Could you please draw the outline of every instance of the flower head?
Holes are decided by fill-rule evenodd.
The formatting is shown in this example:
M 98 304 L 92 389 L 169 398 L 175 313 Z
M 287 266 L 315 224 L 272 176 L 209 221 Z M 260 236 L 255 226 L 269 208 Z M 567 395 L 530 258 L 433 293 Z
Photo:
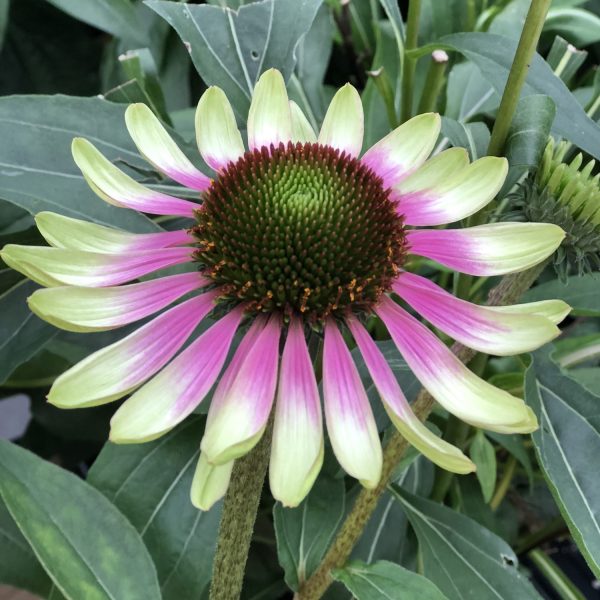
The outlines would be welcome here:
M 1 256 L 9 264 L 47 288 L 34 292 L 29 301 L 33 311 L 56 326 L 77 332 L 116 328 L 164 311 L 124 338 L 88 357 L 55 380 L 48 401 L 66 408 L 98 405 L 130 395 L 112 417 L 110 438 L 115 442 L 130 443 L 154 439 L 174 427 L 199 406 L 214 387 L 191 496 L 196 506 L 207 508 L 225 493 L 234 461 L 249 451 L 263 434 L 274 406 L 270 483 L 274 496 L 288 506 L 297 505 L 309 491 L 322 465 L 324 446 L 321 400 L 309 342 L 322 340 L 323 411 L 332 448 L 343 468 L 367 487 L 376 486 L 381 476 L 382 454 L 378 429 L 349 345 L 356 345 L 393 423 L 411 443 L 438 465 L 461 474 L 474 470 L 469 458 L 434 434 L 415 417 L 392 371 L 364 323 L 365 316 L 377 315 L 415 375 L 447 410 L 474 425 L 501 432 L 528 432 L 537 427 L 535 416 L 522 400 L 494 387 L 470 372 L 413 312 L 462 343 L 489 354 L 504 355 L 529 351 L 555 337 L 569 307 L 558 300 L 495 308 L 474 305 L 456 298 L 429 280 L 407 271 L 407 255 L 418 254 L 470 275 L 497 275 L 525 269 L 547 258 L 563 240 L 563 230 L 552 224 L 504 223 L 467 228 L 436 228 L 463 219 L 485 206 L 501 188 L 507 168 L 505 159 L 486 157 L 469 164 L 465 150 L 452 148 L 428 160 L 441 128 L 438 114 L 423 114 L 402 125 L 360 156 L 363 134 L 362 104 L 356 90 L 348 84 L 334 95 L 318 137 L 297 105 L 288 101 L 282 75 L 271 69 L 257 82 L 248 119 L 248 150 L 245 146 L 223 91 L 209 87 L 199 102 L 196 118 L 198 148 L 213 173 L 205 175 L 190 162 L 146 105 L 131 105 L 126 112 L 127 126 L 142 155 L 166 176 L 199 193 L 200 204 L 148 189 L 115 167 L 87 140 L 74 140 L 73 157 L 93 190 L 107 202 L 151 214 L 189 217 L 188 229 L 137 235 L 49 213 L 37 215 L 38 228 L 52 247 L 6 246 Z M 143 280 L 148 274 L 186 263 L 189 271 Z M 203 333 L 189 342 L 200 323 Z M 235 334 L 242 339 L 233 352 Z
M 538 221 L 558 224 L 566 233 L 565 240 L 554 257 L 554 265 L 557 272 L 563 279 L 574 269 L 578 274 L 600 269 L 600 174 L 591 175 L 596 162 L 592 160 L 583 166 L 583 157 L 580 152 L 569 163 L 564 160 L 570 146 L 568 142 L 557 143 L 551 138 L 544 151 L 541 163 L 536 173 L 528 178 L 513 197 L 513 206 L 517 217 L 530 221 Z

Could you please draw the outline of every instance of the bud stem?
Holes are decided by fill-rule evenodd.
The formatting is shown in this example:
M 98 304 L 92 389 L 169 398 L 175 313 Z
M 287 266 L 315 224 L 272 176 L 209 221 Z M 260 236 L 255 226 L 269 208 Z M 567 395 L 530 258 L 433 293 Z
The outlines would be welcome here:
M 413 93 L 416 59 L 410 57 L 409 52 L 417 47 L 419 25 L 419 21 L 421 5 L 421 0 L 410 0 L 409 4 L 406 28 L 405 50 L 405 57 L 402 76 L 401 113 L 401 124 L 412 117 L 413 106 Z

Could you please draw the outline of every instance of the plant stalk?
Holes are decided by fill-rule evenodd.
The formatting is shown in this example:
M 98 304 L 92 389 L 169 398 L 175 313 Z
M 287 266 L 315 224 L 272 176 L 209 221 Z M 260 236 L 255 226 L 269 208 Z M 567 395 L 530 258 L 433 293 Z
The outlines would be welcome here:
M 488 149 L 488 154 L 494 156 L 501 156 L 503 151 L 510 127 L 528 71 L 531 61 L 537 46 L 547 13 L 552 0 L 532 0 L 528 12 L 502 97 L 496 120 L 494 124 Z
M 438 97 L 444 83 L 444 74 L 449 58 L 447 53 L 442 50 L 436 50 L 432 53 L 431 62 L 427 74 L 422 94 L 418 108 L 418 114 L 432 112 L 436 107 Z
M 494 494 L 490 501 L 489 505 L 492 510 L 496 511 L 505 497 L 510 487 L 510 484 L 513 478 L 517 464 L 517 459 L 513 456 L 511 456 L 507 461 L 503 475 L 495 490 Z
M 413 91 L 416 60 L 410 57 L 409 52 L 417 47 L 419 25 L 419 21 L 421 6 L 421 0 L 410 0 L 409 4 L 406 29 L 405 48 L 405 57 L 402 74 L 401 115 L 401 124 L 412 117 L 413 102 Z
M 388 484 L 393 471 L 409 446 L 407 442 L 395 429 L 383 451 L 383 461 L 382 478 L 375 489 L 362 489 L 343 523 L 327 553 L 314 573 L 303 583 L 295 596 L 296 600 L 317 600 L 322 597 L 332 582 L 331 570 L 343 566 L 348 559 L 353 548 L 360 538 L 364 529 Z M 496 287 L 491 290 L 488 299 L 488 305 L 497 306 L 515 303 L 520 297 L 536 280 L 549 261 L 544 262 L 526 271 L 505 276 Z M 412 407 L 416 416 L 423 422 L 427 419 L 434 405 L 434 399 L 425 389 L 421 389 Z M 456 342 L 452 347 L 454 354 L 464 363 L 468 363 L 477 352 Z
M 544 576 L 562 600 L 585 600 L 585 596 L 581 592 L 558 566 L 553 559 L 540 549 L 534 549 L 527 556 Z
M 242 590 L 245 568 L 264 481 L 269 461 L 273 426 L 273 410 L 265 431 L 260 441 L 249 453 L 235 462 L 229 487 L 225 498 L 212 574 L 210 593 L 210 600 L 238 600 Z

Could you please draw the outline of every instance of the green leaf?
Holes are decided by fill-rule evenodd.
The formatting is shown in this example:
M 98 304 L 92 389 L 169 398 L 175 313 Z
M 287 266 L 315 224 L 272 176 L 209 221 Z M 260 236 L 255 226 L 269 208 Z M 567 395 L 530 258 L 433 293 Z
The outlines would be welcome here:
M 0 0 L 0 50 L 2 50 L 3 43 L 6 30 L 8 25 L 9 17 L 9 12 L 10 0 Z
M 285 581 L 291 589 L 296 590 L 315 570 L 324 556 L 344 514 L 345 506 L 345 486 L 342 478 L 334 479 L 323 474 L 318 478 L 306 499 L 295 509 L 284 508 L 279 502 L 275 505 L 273 512 L 279 562 L 285 572 Z
M 46 0 L 63 11 L 76 18 L 117 37 L 130 40 L 141 46 L 145 45 L 147 41 L 136 15 L 133 4 L 128 0 Z
M 30 281 L 22 279 L 0 295 L 0 383 L 4 382 L 16 368 L 36 354 L 42 346 L 50 340 L 57 332 L 56 328 L 43 321 L 31 312 L 25 300 L 40 286 Z
M 9 442 L 0 441 L 0 493 L 10 513 L 40 561 L 60 591 L 70 600 L 113 600 L 124 598 L 131 600 L 160 600 L 160 594 L 155 568 L 139 535 L 127 520 L 102 494 L 74 475 Z
M 32 214 L 47 210 L 102 224 L 116 226 L 135 232 L 149 232 L 159 229 L 148 218 L 137 212 L 109 205 L 92 192 L 72 159 L 70 147 L 73 138 L 79 136 L 89 139 L 111 160 L 118 163 L 122 161 L 140 169 L 148 169 L 148 164 L 142 160 L 127 132 L 124 120 L 124 107 L 98 98 L 57 96 L 12 96 L 0 98 L 0 139 L 12 140 L 10 144 L 0 144 L 0 198 L 19 206 Z
M 600 159 L 600 127 L 587 114 L 561 79 L 554 74 L 549 66 L 539 55 L 535 54 L 532 61 L 526 82 L 523 88 L 523 95 L 541 94 L 549 96 L 555 102 L 557 111 L 552 131 L 567 139 L 587 152 Z M 517 41 L 504 36 L 487 33 L 476 32 L 474 33 L 458 33 L 443 37 L 436 44 L 421 48 L 417 54 L 426 54 L 439 47 L 458 51 L 478 66 L 484 76 L 500 95 L 504 89 L 516 49 Z
M 486 79 L 482 77 L 481 72 L 477 66 L 470 62 L 463 62 L 454 65 L 449 73 L 446 91 L 446 105 L 445 116 L 464 122 L 478 114 L 489 112 L 497 107 L 499 103 L 499 95 Z
M 525 470 L 529 479 L 530 485 L 533 485 L 534 475 L 531 459 L 524 444 L 524 439 L 522 435 L 516 434 L 503 434 L 487 431 L 485 434 L 499 444 L 513 456 L 515 457 Z
M 569 371 L 569 375 L 594 395 L 600 397 L 600 367 L 585 367 L 583 368 L 579 368 Z
M 407 516 L 418 537 L 423 560 L 423 574 L 444 591 L 449 600 L 457 600 L 490 598 L 512 600 L 540 599 L 530 583 L 518 571 L 518 559 L 512 550 L 502 539 L 464 515 L 444 506 L 408 493 L 393 484 L 391 489 L 406 511 Z
M 208 512 L 198 511 L 190 502 L 190 488 L 199 452 L 199 445 L 203 428 L 203 419 L 193 417 L 163 437 L 151 443 L 128 445 L 118 445 L 107 443 L 89 472 L 88 482 L 102 492 L 131 522 L 141 535 L 156 566 L 163 599 L 200 598 L 210 579 L 221 510 L 220 503 Z
M 591 12 L 583 9 L 573 8 L 552 8 L 548 12 L 544 26 L 544 31 L 551 31 L 559 34 L 566 38 L 572 43 L 578 46 L 585 46 L 600 41 L 600 18 Z
M 490 133 L 486 124 L 481 122 L 467 123 L 463 123 L 447 117 L 442 117 L 442 133 L 450 142 L 452 146 L 462 147 L 467 149 L 471 160 L 473 161 L 486 155 L 490 137 Z
M 46 598 L 53 584 L 42 567 L 28 543 L 14 521 L 0 497 L 0 582 L 9 585 L 26 590 Z
M 382 496 L 372 516 L 367 523 L 357 544 L 352 553 L 352 558 L 361 559 L 369 563 L 381 559 L 404 563 L 412 549 L 410 544 L 411 538 L 406 534 L 408 525 L 405 513 L 388 490 Z M 418 456 L 394 478 L 394 482 L 405 490 L 418 495 L 428 496 L 432 490 L 434 478 L 434 465 L 422 455 Z
M 380 561 L 370 564 L 359 561 L 352 561 L 342 569 L 336 569 L 331 573 L 334 579 L 343 583 L 357 600 L 444 600 L 447 598 L 441 592 L 431 581 L 396 564 L 386 561 Z
M 556 110 L 553 100 L 549 97 L 542 95 L 531 95 L 520 98 L 506 141 L 505 154 L 509 162 L 509 172 L 503 188 L 504 193 L 508 193 L 515 183 L 527 172 L 539 164 L 544 150 L 547 144 L 550 131 L 555 116 Z M 501 190 L 500 197 L 504 194 Z
M 580 276 L 570 276 L 565 283 L 557 279 L 540 284 L 529 290 L 524 296 L 523 301 L 528 302 L 549 299 L 561 299 L 570 305 L 573 309 L 571 314 L 577 316 L 600 316 L 600 295 L 598 291 L 600 287 L 600 276 L 597 272 Z
M 584 62 L 588 55 L 588 52 L 577 49 L 559 36 L 556 36 L 546 59 L 553 71 L 565 82 L 569 82 Z
M 496 482 L 497 468 L 495 451 L 493 446 L 484 435 L 483 431 L 479 429 L 473 439 L 470 446 L 470 456 L 477 468 L 476 474 L 480 484 L 484 500 L 487 504 L 491 500 L 495 487 Z
M 539 463 L 559 508 L 578 546 L 596 576 L 600 578 L 600 482 L 594 468 L 594 458 L 600 454 L 600 422 L 598 418 L 599 399 L 563 372 L 550 358 L 551 349 L 543 349 L 534 354 L 532 363 L 526 373 L 525 399 L 536 413 L 541 427 L 532 436 Z
M 245 121 L 254 85 L 262 72 L 272 67 L 280 70 L 286 81 L 291 77 L 296 61 L 296 49 L 301 38 L 308 32 L 322 0 L 269 0 L 241 6 L 237 12 L 216 6 L 168 2 L 161 0 L 146 0 L 146 4 L 164 18 L 175 29 L 190 51 L 193 62 L 201 77 L 207 85 L 218 85 L 224 90 L 239 117 Z

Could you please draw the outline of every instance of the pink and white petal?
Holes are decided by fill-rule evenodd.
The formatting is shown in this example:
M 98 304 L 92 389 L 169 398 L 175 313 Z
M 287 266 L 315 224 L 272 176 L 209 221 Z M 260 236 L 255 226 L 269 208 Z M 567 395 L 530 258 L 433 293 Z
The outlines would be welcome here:
M 553 299 L 534 302 L 514 305 L 495 307 L 495 311 L 516 314 L 538 315 L 548 319 L 558 326 L 571 311 L 572 307 L 562 300 Z
M 302 110 L 294 101 L 290 101 L 290 107 L 292 123 L 292 142 L 309 143 L 316 143 L 317 137 L 307 118 Z
M 248 116 L 247 126 L 248 134 L 248 142 L 250 150 L 258 150 L 264 147 L 269 148 L 272 143 L 275 147 L 281 143 L 286 144 L 292 140 L 292 118 L 285 83 L 283 77 L 277 69 L 269 69 L 261 75 L 254 89 Z
M 29 308 L 41 318 L 55 326 L 68 331 L 81 332 L 99 331 L 116 328 L 146 317 L 167 306 L 184 295 L 210 283 L 195 272 L 180 274 L 129 285 L 103 288 L 91 288 L 67 286 L 36 290 L 28 299 Z
M 477 276 L 493 276 L 521 271 L 538 264 L 553 254 L 560 245 L 566 233 L 558 226 L 547 223 L 508 223 L 489 224 L 460 229 L 428 230 L 413 230 L 406 232 L 410 252 L 429 258 L 458 271 Z
M 314 370 L 306 344 L 302 323 L 299 318 L 293 317 L 290 323 L 281 362 L 269 472 L 270 487 L 274 498 L 287 507 L 295 507 L 303 500 L 310 490 L 322 466 L 324 451 L 323 432 L 320 400 Z
M 110 227 L 68 217 L 52 212 L 40 212 L 34 218 L 39 231 L 52 247 L 103 253 L 115 253 L 142 250 L 149 250 L 194 243 L 194 238 L 185 230 L 168 231 L 144 234 L 135 234 Z
M 40 284 L 49 287 L 61 285 L 67 285 L 87 287 L 104 287 L 124 283 L 161 269 L 178 264 L 189 262 L 192 257 L 193 249 L 185 247 L 138 251 L 125 254 L 105 254 L 59 248 L 14 245 L 8 244 L 1 252 L 2 259 L 10 266 Z
M 396 185 L 423 164 L 432 151 L 439 135 L 441 124 L 441 117 L 435 113 L 426 113 L 415 117 L 401 125 L 370 148 L 361 159 L 361 162 L 370 168 L 383 179 L 385 188 Z
M 82 138 L 75 138 L 72 143 L 72 151 L 73 157 L 91 189 L 101 198 L 110 204 L 152 214 L 178 216 L 193 218 L 195 210 L 199 208 L 198 204 L 171 196 L 148 188 L 139 183 L 119 169 L 99 152 L 90 142 Z
M 189 188 L 200 191 L 208 189 L 211 179 L 196 168 L 181 150 L 149 107 L 144 104 L 138 103 L 129 106 L 125 113 L 125 119 L 128 130 L 133 140 L 143 157 L 157 169 L 175 181 Z
M 148 441 L 158 438 L 181 422 L 201 403 L 215 383 L 224 365 L 234 336 L 243 315 L 243 309 L 239 306 L 219 320 L 201 335 L 170 363 L 122 404 L 111 420 L 110 440 L 117 443 L 136 443 Z
M 434 180 L 426 176 L 433 171 L 429 163 L 401 181 L 394 189 L 393 198 L 398 202 L 398 211 L 404 215 L 406 224 L 414 226 L 431 226 L 455 222 L 474 214 L 489 203 L 502 187 L 508 170 L 508 164 L 505 158 L 492 157 L 488 156 L 480 159 L 454 173 L 448 173 L 446 178 L 437 173 Z M 441 162 L 444 152 L 436 158 Z M 432 159 L 431 164 L 437 159 Z
M 212 402 L 208 413 L 206 426 L 201 448 L 210 463 L 216 465 L 226 463 L 245 454 L 257 444 L 265 429 L 273 403 L 277 381 L 278 363 L 278 350 L 281 327 L 279 316 L 272 316 L 260 332 L 240 365 L 237 373 L 233 379 L 220 383 L 217 389 L 223 385 L 228 388 L 225 394 L 221 393 L 221 397 L 218 402 Z
M 382 467 L 382 450 L 376 425 L 366 393 L 354 362 L 335 321 L 328 319 L 325 328 L 323 359 L 323 379 L 324 405 L 327 429 L 334 453 L 338 461 L 346 472 L 360 481 L 364 487 L 373 488 L 380 482 Z
M 55 381 L 48 396 L 50 403 L 62 408 L 77 408 L 93 406 L 107 403 L 125 396 L 161 369 L 178 351 L 201 321 L 213 309 L 216 292 L 209 292 L 184 302 L 165 312 L 123 339 L 92 354 L 58 377 Z
M 193 505 L 200 510 L 205 511 L 210 510 L 215 503 L 225 496 L 229 484 L 234 463 L 234 461 L 220 465 L 213 465 L 208 462 L 204 453 L 200 453 L 200 455 L 193 479 L 190 494 L 190 498 Z
M 537 420 L 532 410 L 521 400 L 479 378 L 460 362 L 456 356 L 427 328 L 386 296 L 376 308 L 376 312 L 385 324 L 396 346 L 413 372 L 435 399 L 447 410 L 461 419 L 475 426 L 503 433 L 525 433 L 533 431 L 537 428 Z
M 367 331 L 358 321 L 355 317 L 347 317 L 346 322 L 354 338 L 390 418 L 401 434 L 414 446 L 427 457 L 440 467 L 453 472 L 462 474 L 474 471 L 475 467 L 471 460 L 463 454 L 461 450 L 438 437 L 423 424 L 414 414 L 385 358 Z
M 222 171 L 229 163 L 237 161 L 245 152 L 243 141 L 237 125 L 233 110 L 223 90 L 212 85 L 204 92 L 198 104 L 195 116 L 196 137 L 198 148 L 205 162 L 217 172 Z
M 410 273 L 404 272 L 397 278 L 392 289 L 416 311 L 436 327 L 454 339 L 469 347 L 490 355 L 508 356 L 534 350 L 558 336 L 561 332 L 552 320 L 537 314 L 519 314 L 515 312 L 499 311 L 494 307 L 480 306 L 455 297 L 426 278 Z
M 334 96 L 328 108 L 318 138 L 318 143 L 335 148 L 353 157 L 358 157 L 362 147 L 364 130 L 364 114 L 361 99 L 356 89 L 350 84 L 345 84 Z

